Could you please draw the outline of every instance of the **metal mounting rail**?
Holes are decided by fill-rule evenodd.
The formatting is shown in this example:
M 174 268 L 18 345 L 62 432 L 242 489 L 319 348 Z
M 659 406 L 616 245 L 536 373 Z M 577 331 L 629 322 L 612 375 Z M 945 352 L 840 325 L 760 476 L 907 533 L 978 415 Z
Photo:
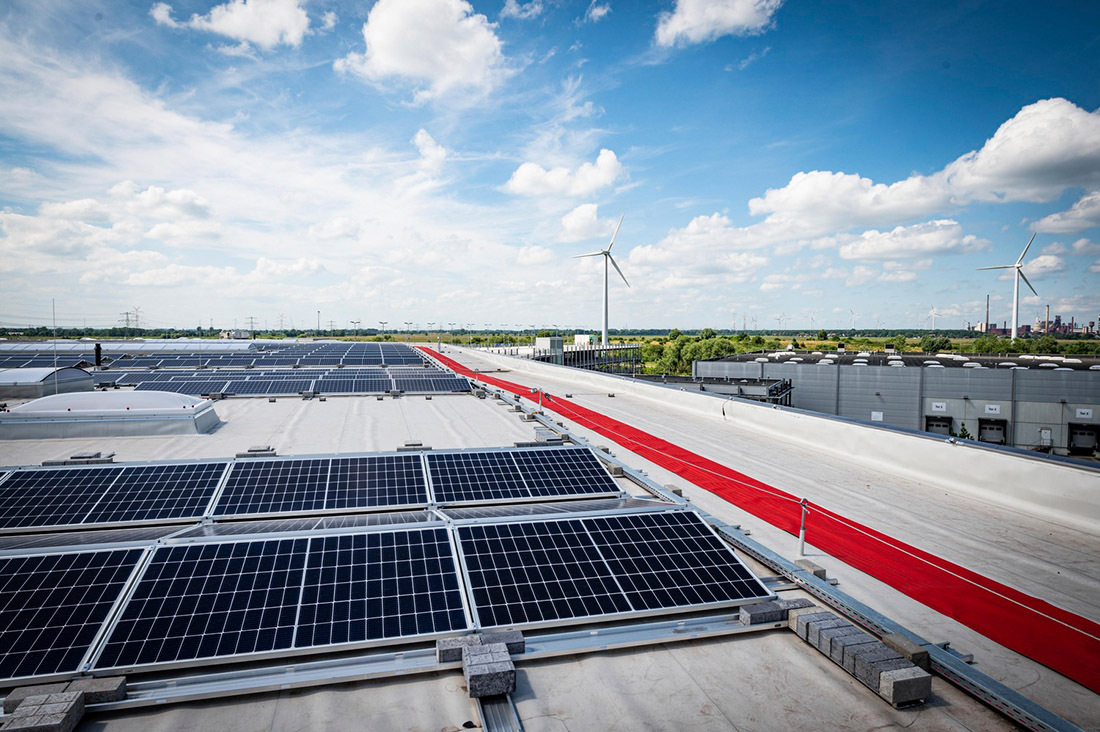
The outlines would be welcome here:
M 523 726 L 510 695 L 500 695 L 476 699 L 477 705 L 483 728 L 487 732 L 523 732 Z
M 145 681 L 128 681 L 126 699 L 88 706 L 89 711 L 107 711 L 314 686 L 461 669 L 460 662 L 438 663 L 434 646 L 405 651 L 328 659 L 289 665 L 268 666 L 215 673 L 202 673 Z M 785 627 L 785 622 L 743 626 L 736 611 L 716 615 L 568 630 L 561 632 L 527 636 L 525 653 L 513 657 L 517 662 L 634 647 L 772 630 Z
M 928 650 L 932 671 L 959 688 L 1025 728 L 1045 732 L 1084 732 L 1081 728 L 997 680 L 972 667 L 957 653 L 943 645 L 931 642 L 897 622 L 841 591 L 762 544 L 750 538 L 744 530 L 726 524 L 693 504 L 694 509 L 713 525 L 723 537 L 736 547 L 864 627 L 880 636 L 891 633 L 903 635 Z M 689 502 L 658 484 L 640 471 L 601 451 L 595 451 L 596 456 L 605 462 L 621 467 L 625 476 L 650 493 L 667 501 L 682 504 Z M 588 441 L 541 414 L 536 414 L 537 421 L 578 445 L 588 445 Z M 505 392 L 490 387 L 509 403 L 523 407 L 519 399 L 513 399 Z

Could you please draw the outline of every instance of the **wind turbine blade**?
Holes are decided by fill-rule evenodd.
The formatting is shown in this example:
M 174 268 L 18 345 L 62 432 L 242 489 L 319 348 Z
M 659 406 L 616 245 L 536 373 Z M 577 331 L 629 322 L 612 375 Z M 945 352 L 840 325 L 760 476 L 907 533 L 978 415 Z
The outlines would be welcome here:
M 610 254 L 607 254 L 607 258 L 623 280 L 627 285 L 629 287 L 630 287 L 629 283 L 621 271 L 614 259 Z
M 996 266 L 990 266 L 977 268 L 977 270 L 986 270 L 1007 269 L 1011 269 L 1015 267 L 1015 265 L 998 265 Z
M 1016 263 L 1018 266 L 1022 262 L 1027 252 L 1035 238 L 1036 234 L 1034 232 L 1033 235 L 1018 259 Z
M 1018 270 L 1019 275 L 1028 286 L 1035 295 L 1038 296 L 1038 294 L 1033 287 L 1024 274 L 1022 270 Z
M 608 247 L 606 251 L 610 251 L 614 243 L 623 220 L 625 217 L 625 211 L 621 216 L 619 221 L 616 227 Z
M 574 255 L 570 258 L 579 258 L 597 256 L 605 253 L 602 251 L 597 251 L 589 253 L 584 254 Z

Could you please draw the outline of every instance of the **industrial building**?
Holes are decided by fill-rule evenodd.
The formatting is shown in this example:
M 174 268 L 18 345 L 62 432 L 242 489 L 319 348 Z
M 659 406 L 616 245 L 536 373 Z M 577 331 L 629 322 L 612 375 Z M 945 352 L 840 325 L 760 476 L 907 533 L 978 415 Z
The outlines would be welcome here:
M 1100 471 L 1087 465 L 868 426 L 765 403 L 460 348 L 423 355 L 431 367 L 475 383 L 474 391 L 254 395 L 213 401 L 221 424 L 207 433 L 0 441 L 0 565 L 37 562 L 39 579 L 53 557 L 114 557 L 117 599 L 99 601 L 105 619 L 80 623 L 88 638 L 49 646 L 77 660 L 47 669 L 50 657 L 11 653 L 35 621 L 19 615 L 0 632 L 0 667 L 8 671 L 1 728 L 19 716 L 13 686 L 45 681 L 83 692 L 83 729 L 618 729 L 969 728 L 1100 729 L 1097 664 L 1100 581 L 1093 559 L 1100 550 Z M 391 594 L 370 573 L 399 565 L 384 553 L 414 537 L 437 552 L 439 587 L 421 569 L 397 577 Z M 64 496 L 27 504 L 28 489 L 77 474 L 87 500 L 71 511 Z M 699 557 L 740 574 L 741 594 L 692 598 L 677 592 L 714 592 Z M 472 639 L 504 645 L 496 676 L 451 651 Z M 478 683 L 509 674 L 515 689 L 479 696 Z M 921 699 L 904 699 L 902 680 L 925 679 L 932 673 Z M 110 697 L 85 691 L 122 675 L 126 690 Z M 371 603 L 393 597 L 393 616 L 430 623 L 413 630 Z M 846 643 L 867 647 L 857 668 L 844 666 Z M 193 365 L 168 366 L 161 359 L 151 373 L 193 373 Z M 799 508 L 807 512 L 802 564 L 797 537 Z M 671 551 L 688 538 L 679 527 L 692 527 L 692 551 Z M 123 386 L 106 394 L 149 394 Z
M 1091 457 L 1097 453 L 1100 430 L 1100 358 L 1084 356 L 964 356 L 956 354 L 889 354 L 780 351 L 732 356 L 693 363 L 693 377 L 701 381 L 735 381 L 742 378 L 766 378 L 788 380 L 792 387 L 790 406 L 857 420 L 951 436 L 966 436 L 983 442 L 1057 454 Z

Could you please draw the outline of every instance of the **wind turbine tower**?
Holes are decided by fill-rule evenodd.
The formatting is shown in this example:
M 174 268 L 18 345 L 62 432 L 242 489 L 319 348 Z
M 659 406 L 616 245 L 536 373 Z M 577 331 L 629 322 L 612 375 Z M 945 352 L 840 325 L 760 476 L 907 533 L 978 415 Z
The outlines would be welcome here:
M 1015 263 L 1007 265 L 1000 265 L 978 268 L 979 270 L 1014 269 L 1014 288 L 1012 321 L 1011 340 L 1016 340 L 1018 333 L 1019 284 L 1022 277 L 1022 279 L 1037 297 L 1037 293 L 1022 271 L 1023 261 L 1026 254 L 1035 238 L 1036 234 L 1033 235 Z
M 602 346 L 606 348 L 609 344 L 608 337 L 608 295 L 609 273 L 608 264 L 614 267 L 626 285 L 631 287 L 610 253 L 625 215 L 625 212 L 620 218 L 607 248 L 603 250 L 574 256 L 574 258 L 580 258 L 596 256 L 604 256 L 604 279 L 602 309 Z

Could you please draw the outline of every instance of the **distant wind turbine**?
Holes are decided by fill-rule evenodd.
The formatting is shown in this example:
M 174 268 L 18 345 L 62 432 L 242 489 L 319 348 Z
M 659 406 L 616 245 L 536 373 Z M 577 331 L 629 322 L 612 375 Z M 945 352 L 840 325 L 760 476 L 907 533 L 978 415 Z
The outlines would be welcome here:
M 608 291 L 609 277 L 608 262 L 613 266 L 628 287 L 631 287 L 610 253 L 625 215 L 625 212 L 620 218 L 607 248 L 599 251 L 574 256 L 573 258 L 580 258 L 596 256 L 604 256 L 604 277 L 602 319 L 602 346 L 607 347 L 609 343 L 608 338 Z
M 935 325 L 935 319 L 938 313 L 933 305 L 929 311 L 929 315 L 930 316 L 926 317 L 926 322 L 930 317 L 931 321 L 931 328 L 934 332 L 936 328 Z
M 855 327 L 856 321 L 859 316 L 855 311 L 850 308 L 849 310 L 851 317 L 851 327 L 854 331 Z
M 1036 234 L 1033 235 L 1017 260 L 1014 264 L 993 266 L 978 268 L 979 270 L 1014 269 L 1014 289 L 1011 338 L 1015 340 L 1018 334 L 1019 285 L 1021 277 L 1032 292 L 1037 296 L 1037 293 L 1022 271 L 1023 262 L 1028 250 L 1035 238 Z

